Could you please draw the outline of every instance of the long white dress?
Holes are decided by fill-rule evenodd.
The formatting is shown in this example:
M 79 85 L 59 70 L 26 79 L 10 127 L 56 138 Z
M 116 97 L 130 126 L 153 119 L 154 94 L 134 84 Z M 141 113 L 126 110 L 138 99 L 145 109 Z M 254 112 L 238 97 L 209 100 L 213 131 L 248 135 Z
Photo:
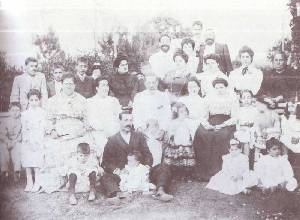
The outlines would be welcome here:
M 22 138 L 21 157 L 22 167 L 36 167 L 40 168 L 43 166 L 44 158 L 44 144 L 45 124 L 45 120 L 46 116 L 45 112 L 42 108 L 38 107 L 34 109 L 30 108 L 21 114 L 22 131 Z
M 277 186 L 280 184 L 286 184 L 285 186 L 287 190 L 292 191 L 296 189 L 297 185 L 297 181 L 294 177 L 294 173 L 290 163 L 286 155 L 284 156 L 273 157 L 269 155 L 262 155 L 254 166 L 254 170 L 258 178 L 258 185 L 259 187 L 268 188 L 272 187 Z
M 245 189 L 257 185 L 257 180 L 255 176 L 254 172 L 249 170 L 249 166 L 248 157 L 241 153 L 234 156 L 230 153 L 222 156 L 223 162 L 222 166 L 222 170 L 212 177 L 206 187 L 206 188 L 218 191 L 222 193 L 230 195 L 234 195 L 244 191 Z
M 154 134 L 152 134 L 149 132 L 145 132 L 145 134 L 147 142 L 148 147 L 152 155 L 153 159 L 153 163 L 152 165 L 153 167 L 161 163 L 162 157 L 162 141 L 158 140 L 158 135 Z M 159 133 L 159 130 L 158 131 Z
M 151 183 L 149 183 L 149 169 L 145 166 L 141 164 L 137 165 L 139 166 L 131 167 L 125 164 L 125 168 L 121 171 L 120 178 L 121 179 L 120 184 L 120 190 L 124 192 L 129 192 L 129 193 L 137 191 L 149 192 L 151 189 L 155 189 L 155 186 Z
M 295 153 L 300 153 L 300 141 L 292 143 L 292 138 L 297 138 L 299 141 L 300 137 L 300 120 L 297 120 L 295 116 L 296 115 L 291 115 L 289 119 L 286 119 L 283 115 L 281 122 L 282 131 L 281 140 L 285 145 L 288 148 Z
M 244 143 L 248 143 L 252 145 L 254 144 L 254 123 L 258 115 L 258 111 L 256 107 L 252 105 L 250 106 L 241 106 L 238 111 L 237 116 L 237 131 L 235 132 L 235 136 L 240 142 Z

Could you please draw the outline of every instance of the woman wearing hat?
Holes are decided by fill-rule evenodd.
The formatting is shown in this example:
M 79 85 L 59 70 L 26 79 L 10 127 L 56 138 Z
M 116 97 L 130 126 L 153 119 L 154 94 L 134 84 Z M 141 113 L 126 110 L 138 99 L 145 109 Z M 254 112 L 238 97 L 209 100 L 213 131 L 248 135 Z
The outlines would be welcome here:
M 203 181 L 207 181 L 221 169 L 222 163 L 222 156 L 228 153 L 229 146 L 229 142 L 232 137 L 235 130 L 236 116 L 239 106 L 238 100 L 228 89 L 228 83 L 226 79 L 222 78 L 216 78 L 212 83 L 215 93 L 209 94 L 204 100 L 205 111 L 206 113 L 205 119 L 198 128 L 195 135 L 193 145 L 195 150 L 196 158 L 198 165 L 198 175 Z

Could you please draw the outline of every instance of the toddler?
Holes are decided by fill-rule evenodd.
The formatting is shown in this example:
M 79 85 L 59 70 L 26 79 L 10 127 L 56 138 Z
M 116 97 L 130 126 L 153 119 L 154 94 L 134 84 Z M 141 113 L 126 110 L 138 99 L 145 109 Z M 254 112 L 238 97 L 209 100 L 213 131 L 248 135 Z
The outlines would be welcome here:
M 222 156 L 223 162 L 222 166 L 222 170 L 212 177 L 206 187 L 207 188 L 218 191 L 222 193 L 230 195 L 234 195 L 242 192 L 247 193 L 251 192 L 249 188 L 255 186 L 257 183 L 257 179 L 255 176 L 254 172 L 249 170 L 249 166 L 248 157 L 242 153 L 242 144 L 236 139 L 232 139 L 230 142 L 230 146 L 229 153 Z
M 297 181 L 294 177 L 294 173 L 290 163 L 288 160 L 287 155 L 282 155 L 282 149 L 283 143 L 273 137 L 266 142 L 267 155 L 262 155 L 257 162 L 254 167 L 255 172 L 258 178 L 258 187 L 262 188 L 263 192 L 273 192 L 279 188 L 284 188 L 290 191 L 294 191 L 297 186 Z

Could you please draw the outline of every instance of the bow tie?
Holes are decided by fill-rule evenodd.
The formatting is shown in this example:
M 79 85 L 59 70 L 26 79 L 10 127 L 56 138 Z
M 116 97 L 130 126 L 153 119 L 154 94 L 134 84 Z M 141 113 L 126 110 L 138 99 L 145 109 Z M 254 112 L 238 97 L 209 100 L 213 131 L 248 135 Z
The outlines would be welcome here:
M 247 73 L 248 69 L 248 67 L 244 67 L 242 70 L 242 75 L 245 75 Z

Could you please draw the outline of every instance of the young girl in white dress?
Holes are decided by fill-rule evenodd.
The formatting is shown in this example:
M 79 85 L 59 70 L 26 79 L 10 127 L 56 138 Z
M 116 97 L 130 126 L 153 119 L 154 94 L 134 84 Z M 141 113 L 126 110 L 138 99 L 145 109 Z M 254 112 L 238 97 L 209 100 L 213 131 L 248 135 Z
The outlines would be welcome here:
M 250 149 L 252 149 L 254 144 L 254 123 L 256 118 L 258 114 L 258 110 L 254 104 L 253 93 L 249 90 L 242 90 L 240 94 L 240 106 L 237 117 L 237 131 L 235 132 L 235 136 L 240 142 L 244 144 L 243 149 L 243 153 L 249 156 L 250 152 Z
M 142 156 L 140 152 L 136 151 L 132 152 L 134 153 L 128 154 L 127 161 L 128 159 L 128 161 L 124 168 L 120 171 L 119 176 L 121 180 L 120 183 L 120 190 L 123 192 L 131 194 L 131 193 L 136 192 L 141 192 L 145 194 L 149 193 L 151 190 L 155 190 L 156 186 L 149 182 L 149 174 L 150 168 L 140 163 L 140 159 Z
M 282 155 L 282 149 L 283 143 L 273 137 L 266 142 L 266 147 L 268 154 L 266 155 L 262 155 L 254 166 L 254 170 L 258 178 L 258 186 L 262 189 L 264 193 L 269 192 L 273 192 L 278 189 L 283 188 L 289 191 L 294 191 L 297 187 L 297 181 L 294 177 L 294 173 L 290 163 L 288 160 L 287 155 Z
M 223 162 L 222 166 L 222 170 L 212 177 L 206 187 L 206 188 L 218 191 L 225 194 L 232 195 L 238 194 L 242 192 L 247 193 L 251 192 L 249 188 L 254 186 L 257 184 L 257 180 L 255 176 L 254 172 L 249 170 L 249 166 L 248 157 L 242 153 L 242 144 L 236 139 L 232 139 L 230 142 L 230 149 L 228 154 L 222 156 Z
M 29 91 L 27 96 L 29 105 L 28 109 L 22 113 L 21 117 L 22 129 L 22 139 L 21 156 L 21 160 L 22 166 L 26 169 L 27 183 L 25 190 L 27 192 L 37 192 L 40 188 L 40 168 L 42 167 L 44 158 L 43 150 L 44 148 L 44 134 L 45 114 L 44 110 L 40 106 L 41 93 L 37 89 L 33 89 Z M 34 184 L 33 181 L 33 173 L 34 175 Z

